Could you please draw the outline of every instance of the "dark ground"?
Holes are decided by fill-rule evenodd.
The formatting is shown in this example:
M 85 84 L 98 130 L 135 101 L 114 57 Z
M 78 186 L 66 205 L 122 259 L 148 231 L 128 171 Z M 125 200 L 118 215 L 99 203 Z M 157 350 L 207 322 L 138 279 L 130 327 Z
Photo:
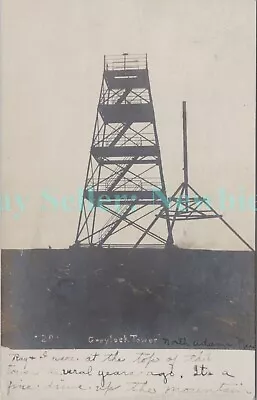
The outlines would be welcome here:
M 72 249 L 2 250 L 2 345 L 14 348 L 78 348 L 117 347 L 130 348 L 139 347 L 164 348 L 168 345 L 181 348 L 185 347 L 242 348 L 251 348 L 254 344 L 254 254 L 249 252 L 195 250 L 176 249 L 170 250 L 138 249 L 128 257 L 128 249 Z M 155 344 L 130 343 L 117 345 L 112 343 L 107 345 L 96 343 L 90 344 L 88 340 L 89 336 L 97 338 L 118 337 L 124 335 L 137 334 L 142 338 L 158 338 Z

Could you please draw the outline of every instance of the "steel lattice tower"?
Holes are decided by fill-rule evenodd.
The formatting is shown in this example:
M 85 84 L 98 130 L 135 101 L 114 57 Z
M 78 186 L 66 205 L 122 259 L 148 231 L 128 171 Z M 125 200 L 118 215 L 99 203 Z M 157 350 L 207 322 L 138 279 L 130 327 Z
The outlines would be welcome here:
M 133 247 L 137 247 L 141 242 L 149 244 L 151 243 L 172 244 L 173 240 L 170 227 L 169 209 L 166 210 L 166 219 L 163 213 L 163 201 L 166 197 L 166 191 L 150 84 L 148 68 L 147 55 L 131 55 L 125 53 L 121 56 L 104 56 L 104 68 L 95 124 L 83 195 L 83 202 L 79 219 L 75 242 L 79 244 L 101 245 L 119 242 L 119 232 L 124 229 L 129 229 L 133 231 L 132 236 Z M 156 233 L 151 230 L 151 226 L 156 225 L 157 219 L 161 225 L 165 221 L 164 228 L 159 228 Z

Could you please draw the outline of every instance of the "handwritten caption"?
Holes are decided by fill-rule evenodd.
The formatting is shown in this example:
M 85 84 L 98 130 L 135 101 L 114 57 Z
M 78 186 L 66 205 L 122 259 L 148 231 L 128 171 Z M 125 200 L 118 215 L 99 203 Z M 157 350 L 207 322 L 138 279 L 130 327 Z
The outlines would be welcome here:
M 119 398 L 132 397 L 137 393 L 147 395 L 154 398 L 155 395 L 165 395 L 175 393 L 216 393 L 227 395 L 238 394 L 242 398 L 253 398 L 254 388 L 254 352 L 250 351 L 198 350 L 157 350 L 153 351 L 143 350 L 95 350 L 91 351 L 83 350 L 27 350 L 17 351 L 5 349 L 2 359 L 4 367 L 4 373 L 5 393 L 8 398 L 35 398 L 38 392 L 44 393 L 44 398 L 54 398 L 57 392 L 69 393 L 68 398 L 86 398 L 90 399 L 104 397 Z

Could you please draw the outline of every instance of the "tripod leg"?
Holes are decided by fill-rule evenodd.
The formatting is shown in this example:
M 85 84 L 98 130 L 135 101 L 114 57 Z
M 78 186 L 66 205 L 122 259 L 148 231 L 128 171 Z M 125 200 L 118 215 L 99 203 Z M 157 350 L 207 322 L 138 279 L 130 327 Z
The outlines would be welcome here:
M 203 202 L 204 203 L 209 207 L 228 228 L 243 242 L 251 251 L 255 252 L 255 251 L 235 230 L 223 217 L 219 215 L 213 207 L 212 208 L 208 202 L 203 198 Z M 200 198 L 202 198 L 193 188 L 189 185 L 190 189 Z
M 173 195 L 172 197 L 175 197 L 181 188 L 180 196 L 178 199 L 174 215 L 172 221 L 172 222 L 170 226 L 170 233 L 168 236 L 166 243 L 167 247 L 170 243 L 171 245 L 171 240 L 172 240 L 172 244 L 174 244 L 173 238 L 173 234 L 172 236 L 174 226 L 179 210 L 179 209 L 185 188 L 184 184 L 182 183 Z

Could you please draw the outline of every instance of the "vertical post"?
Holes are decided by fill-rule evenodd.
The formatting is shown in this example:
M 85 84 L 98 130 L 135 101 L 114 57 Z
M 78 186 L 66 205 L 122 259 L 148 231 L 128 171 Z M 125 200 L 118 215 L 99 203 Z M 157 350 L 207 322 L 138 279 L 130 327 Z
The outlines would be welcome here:
M 123 53 L 124 59 L 124 71 L 126 68 L 126 58 L 128 54 L 129 53 Z
M 187 122 L 186 105 L 186 101 L 183 101 L 182 105 L 183 111 L 183 160 L 184 168 L 183 166 L 184 176 L 185 198 L 186 198 L 186 211 L 188 211 L 188 162 L 187 143 Z

